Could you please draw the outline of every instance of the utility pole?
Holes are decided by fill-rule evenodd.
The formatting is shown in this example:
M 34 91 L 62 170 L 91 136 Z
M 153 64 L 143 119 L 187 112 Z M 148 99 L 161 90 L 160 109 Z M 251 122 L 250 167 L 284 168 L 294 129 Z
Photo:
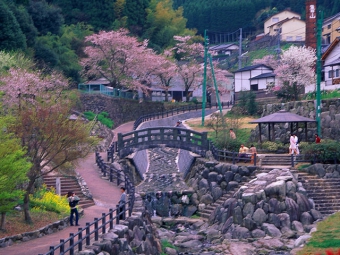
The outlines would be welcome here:
M 239 55 L 238 68 L 241 69 L 242 67 L 242 28 L 240 28 L 239 44 Z
M 316 111 L 317 131 L 318 134 L 321 138 L 321 97 L 320 93 L 321 73 L 321 52 L 322 32 L 323 17 L 323 13 L 321 10 L 319 13 L 320 15 L 318 20 L 317 21 L 317 52 L 316 50 L 317 56 L 316 70 L 317 72 L 316 93 Z
M 221 116 L 222 118 L 223 116 L 223 115 L 221 103 L 220 101 L 218 89 L 216 80 L 215 75 L 212 59 L 210 52 L 208 55 L 209 56 L 209 60 L 212 74 L 214 85 L 216 96 L 219 108 L 219 109 Z
M 207 80 L 206 82 L 207 68 L 207 60 L 208 46 L 207 31 L 206 29 L 204 32 L 204 70 L 203 79 L 202 96 L 202 124 L 200 125 L 204 126 L 205 113 L 206 101 L 206 86 Z

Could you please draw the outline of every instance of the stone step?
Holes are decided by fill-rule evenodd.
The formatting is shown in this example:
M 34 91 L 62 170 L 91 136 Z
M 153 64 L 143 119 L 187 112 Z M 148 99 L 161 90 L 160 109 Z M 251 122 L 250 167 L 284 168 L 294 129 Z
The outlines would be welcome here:
M 62 176 L 60 180 L 61 186 L 61 196 L 66 196 L 69 191 L 71 191 L 75 192 L 78 197 L 80 198 L 79 205 L 83 208 L 89 207 L 95 204 L 93 200 L 85 196 L 82 192 L 81 187 L 80 187 L 76 178 L 71 176 L 72 177 L 66 177 Z M 56 180 L 57 176 L 44 176 L 44 184 L 45 182 L 47 188 L 51 188 L 51 187 L 55 188 Z

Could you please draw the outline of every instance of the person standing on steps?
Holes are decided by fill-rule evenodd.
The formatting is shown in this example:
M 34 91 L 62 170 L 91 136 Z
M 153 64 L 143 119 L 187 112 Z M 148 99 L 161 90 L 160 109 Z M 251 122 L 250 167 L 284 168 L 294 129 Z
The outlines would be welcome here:
M 294 134 L 291 134 L 290 139 L 289 154 L 295 154 L 296 152 L 296 144 Z
M 120 189 L 122 193 L 119 201 L 119 219 L 125 220 L 125 208 L 126 198 L 125 187 L 121 187 Z
M 67 197 L 69 203 L 70 209 L 70 226 L 74 226 L 73 222 L 74 214 L 75 216 L 75 225 L 78 226 L 79 226 L 78 222 L 79 218 L 79 214 L 78 212 L 77 205 L 80 199 L 79 197 L 75 195 L 75 193 L 71 191 L 69 191 Z

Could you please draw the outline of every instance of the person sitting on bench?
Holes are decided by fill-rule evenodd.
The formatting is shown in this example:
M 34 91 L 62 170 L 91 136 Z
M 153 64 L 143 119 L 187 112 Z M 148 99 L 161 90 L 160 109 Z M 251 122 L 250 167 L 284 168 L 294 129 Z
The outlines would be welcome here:
M 239 150 L 238 161 L 236 162 L 239 162 L 241 158 L 243 158 L 245 163 L 246 161 L 247 155 L 249 148 L 245 146 L 242 144 L 241 145 Z

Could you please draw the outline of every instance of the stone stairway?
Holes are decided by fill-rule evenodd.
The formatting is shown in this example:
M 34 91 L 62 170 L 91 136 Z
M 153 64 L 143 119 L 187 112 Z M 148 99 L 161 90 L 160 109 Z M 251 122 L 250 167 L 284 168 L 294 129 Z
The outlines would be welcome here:
M 309 198 L 313 199 L 315 205 L 315 209 L 317 210 L 325 216 L 332 214 L 340 210 L 340 202 L 339 198 L 340 190 L 340 179 L 323 179 L 315 175 L 312 175 L 305 172 L 299 171 L 298 174 L 298 179 L 303 185 L 307 193 Z
M 73 191 L 80 199 L 79 205 L 83 208 L 85 208 L 91 206 L 95 204 L 93 200 L 85 196 L 82 192 L 81 187 L 80 187 L 76 178 L 72 176 L 58 176 L 57 176 L 48 175 L 44 176 L 44 183 L 46 184 L 47 188 L 56 187 L 56 177 L 60 177 L 61 185 L 61 194 L 62 196 L 66 196 L 69 191 Z
M 280 166 L 285 166 L 290 167 L 291 165 L 291 155 L 285 154 L 270 154 L 264 156 L 261 161 L 261 166 L 269 166 L 273 165 Z
M 213 203 L 207 206 L 202 210 L 198 212 L 198 215 L 204 219 L 208 220 L 211 214 L 212 214 L 216 207 L 221 206 L 227 199 L 232 198 L 237 190 L 242 186 L 247 184 L 250 180 L 254 179 L 257 174 L 262 173 L 268 172 L 272 169 L 261 168 L 257 168 L 248 178 L 244 176 L 242 182 L 238 183 L 238 185 L 235 185 L 226 193 Z

